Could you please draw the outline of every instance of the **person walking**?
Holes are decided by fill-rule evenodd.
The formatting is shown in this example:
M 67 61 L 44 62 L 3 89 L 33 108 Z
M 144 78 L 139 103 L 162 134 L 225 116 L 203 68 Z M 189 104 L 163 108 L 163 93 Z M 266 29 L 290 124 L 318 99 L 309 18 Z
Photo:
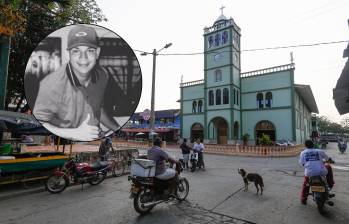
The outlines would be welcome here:
M 193 150 L 198 153 L 198 168 L 200 169 L 202 165 L 203 169 L 204 170 L 205 170 L 204 157 L 203 159 L 204 144 L 202 143 L 201 142 L 199 138 L 197 138 L 196 142 L 194 144 Z
M 187 140 L 188 139 L 184 138 L 183 142 L 180 146 L 180 147 L 182 151 L 184 166 L 183 168 L 189 169 L 189 165 L 188 164 L 190 152 L 191 147 L 187 144 Z

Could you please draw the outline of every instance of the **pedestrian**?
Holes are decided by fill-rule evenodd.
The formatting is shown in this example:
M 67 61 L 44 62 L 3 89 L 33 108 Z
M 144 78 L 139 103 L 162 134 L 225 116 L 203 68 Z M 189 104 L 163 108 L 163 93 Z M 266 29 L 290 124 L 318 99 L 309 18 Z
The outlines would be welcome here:
M 187 139 L 185 138 L 184 137 L 183 142 L 180 146 L 180 147 L 182 151 L 183 158 L 184 168 L 189 169 L 188 163 L 189 159 L 190 151 L 191 147 L 187 144 Z
M 201 143 L 200 138 L 197 138 L 196 142 L 194 144 L 193 150 L 198 153 L 198 168 L 200 169 L 202 165 L 204 171 L 205 169 L 204 159 L 203 157 L 204 145 L 205 144 Z
M 117 130 L 119 125 L 106 111 L 104 103 L 104 95 L 108 80 L 107 72 L 98 65 L 98 60 L 100 53 L 100 48 L 98 44 L 98 37 L 94 28 L 80 24 L 73 27 L 68 34 L 67 45 L 67 49 L 69 57 L 69 62 L 57 70 L 43 78 L 41 82 L 37 97 L 35 103 L 33 114 L 43 125 L 46 128 L 55 134 L 63 138 L 81 141 L 88 141 L 95 140 L 101 137 L 110 130 Z M 109 130 L 102 130 L 103 125 Z

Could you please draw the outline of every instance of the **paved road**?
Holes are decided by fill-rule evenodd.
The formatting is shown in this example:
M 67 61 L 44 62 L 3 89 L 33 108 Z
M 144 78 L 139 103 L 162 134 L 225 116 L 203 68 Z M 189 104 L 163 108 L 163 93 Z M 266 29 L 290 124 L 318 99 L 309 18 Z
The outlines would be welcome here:
M 324 217 L 318 214 L 315 203 L 309 200 L 306 206 L 299 204 L 299 194 L 303 171 L 302 167 L 298 166 L 296 157 L 284 158 L 266 158 L 236 157 L 212 155 L 206 155 L 205 159 L 207 167 L 207 171 L 200 171 L 192 173 L 186 171 L 182 174 L 190 180 L 190 192 L 187 201 L 182 203 L 173 202 L 156 206 L 151 214 L 147 216 L 140 216 L 134 211 L 132 202 L 129 198 L 129 183 L 126 176 L 108 179 L 100 185 L 92 187 L 85 185 L 83 190 L 78 186 L 69 187 L 66 191 L 58 195 L 53 195 L 45 192 L 8 199 L 0 201 L 0 223 L 8 224 L 21 223 L 142 223 L 289 223 L 349 223 L 349 171 L 341 168 L 349 166 L 348 154 L 340 155 L 335 144 L 330 144 L 326 152 L 337 162 L 334 171 L 336 183 L 334 190 L 337 196 L 334 200 L 336 206 L 327 208 L 328 212 Z M 249 192 L 242 192 L 243 182 L 237 172 L 237 168 L 243 168 L 250 172 L 258 172 L 264 177 L 265 189 L 263 196 L 256 196 L 254 186 L 250 185 Z M 170 150 L 175 156 L 179 155 L 178 150 Z

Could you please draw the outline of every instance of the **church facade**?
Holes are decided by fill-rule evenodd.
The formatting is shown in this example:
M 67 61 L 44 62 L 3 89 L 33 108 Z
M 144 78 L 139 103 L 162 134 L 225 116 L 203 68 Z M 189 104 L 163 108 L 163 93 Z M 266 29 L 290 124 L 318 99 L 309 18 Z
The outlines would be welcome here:
M 264 134 L 269 136 L 272 141 L 288 140 L 298 144 L 303 142 L 311 135 L 312 129 L 311 119 L 313 113 L 318 113 L 317 105 L 309 85 L 294 84 L 294 75 L 295 67 L 294 63 L 259 70 L 241 73 L 240 52 L 240 29 L 232 18 L 228 19 L 222 13 L 211 27 L 204 27 L 204 79 L 180 84 L 181 138 L 187 138 L 193 140 L 197 138 L 203 139 L 205 143 L 226 144 L 233 144 L 242 140 L 242 136 L 248 134 L 250 143 L 254 144 Z

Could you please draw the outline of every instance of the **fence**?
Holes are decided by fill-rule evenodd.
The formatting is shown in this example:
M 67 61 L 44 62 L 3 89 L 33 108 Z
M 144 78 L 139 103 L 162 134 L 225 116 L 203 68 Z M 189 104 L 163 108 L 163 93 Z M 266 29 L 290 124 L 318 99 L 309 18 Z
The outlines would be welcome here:
M 280 146 L 253 146 L 231 145 L 220 145 L 206 144 L 205 147 L 205 153 L 218 154 L 229 155 L 242 156 L 275 157 L 289 156 L 293 156 L 297 155 L 302 151 L 303 147 L 302 145 L 282 147 Z
M 270 157 L 294 156 L 296 156 L 302 151 L 303 147 L 302 145 L 292 146 L 254 146 L 232 145 L 225 145 L 209 144 L 205 144 L 205 153 L 212 154 L 230 155 L 239 156 L 247 156 Z M 149 142 L 138 142 L 120 141 L 116 141 L 118 142 L 113 142 L 113 146 L 114 145 L 121 148 L 131 148 L 133 147 L 139 149 L 149 149 Z M 176 145 L 172 145 L 167 148 L 171 149 L 180 147 Z

